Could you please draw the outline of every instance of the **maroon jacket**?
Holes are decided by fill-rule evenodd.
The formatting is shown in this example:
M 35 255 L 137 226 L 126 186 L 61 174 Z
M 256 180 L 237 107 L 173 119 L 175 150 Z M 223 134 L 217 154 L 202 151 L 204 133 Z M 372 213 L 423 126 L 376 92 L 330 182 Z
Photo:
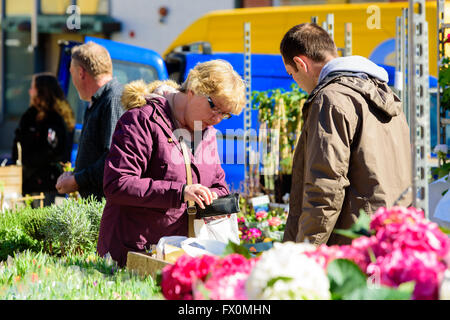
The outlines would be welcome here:
M 121 266 L 125 265 L 128 251 L 142 251 L 149 248 L 151 244 L 156 244 L 162 236 L 188 235 L 187 205 L 182 200 L 182 190 L 186 180 L 186 171 L 179 143 L 173 132 L 175 128 L 171 120 L 171 111 L 167 100 L 162 97 L 147 99 L 147 105 L 129 110 L 122 115 L 117 124 L 113 137 L 109 154 L 106 159 L 104 171 L 104 191 L 106 198 L 106 205 L 102 216 L 97 250 L 101 257 L 108 253 Z M 224 174 L 217 151 L 216 129 L 209 127 L 203 131 L 203 138 L 195 153 L 195 158 L 191 153 L 193 184 L 199 183 L 208 187 L 220 197 L 229 193 Z

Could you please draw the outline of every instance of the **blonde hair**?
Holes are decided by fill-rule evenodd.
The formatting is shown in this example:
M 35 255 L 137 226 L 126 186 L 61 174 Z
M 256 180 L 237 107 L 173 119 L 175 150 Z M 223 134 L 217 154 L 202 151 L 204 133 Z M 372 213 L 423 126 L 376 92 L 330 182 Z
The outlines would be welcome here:
M 72 49 L 72 60 L 74 60 L 89 73 L 92 77 L 97 78 L 102 75 L 112 75 L 113 71 L 112 62 L 109 52 L 102 46 L 91 41 L 87 42 L 87 43 L 77 46 Z
M 245 83 L 239 75 L 227 61 L 218 59 L 210 61 L 199 63 L 190 71 L 186 80 L 181 86 L 172 80 L 168 80 L 162 81 L 158 80 L 147 84 L 142 80 L 133 81 L 125 85 L 121 99 L 122 104 L 126 110 L 146 105 L 146 97 L 150 96 L 155 90 L 162 85 L 167 85 L 183 92 L 190 90 L 197 95 L 205 95 L 223 98 L 226 107 L 230 107 L 226 111 L 236 115 L 240 114 L 245 105 Z
M 221 59 L 218 59 L 199 63 L 190 71 L 187 78 L 180 88 L 183 93 L 190 89 L 194 94 L 201 95 L 215 96 L 224 100 L 229 112 L 236 115 L 240 114 L 245 105 L 245 83 L 229 62 Z

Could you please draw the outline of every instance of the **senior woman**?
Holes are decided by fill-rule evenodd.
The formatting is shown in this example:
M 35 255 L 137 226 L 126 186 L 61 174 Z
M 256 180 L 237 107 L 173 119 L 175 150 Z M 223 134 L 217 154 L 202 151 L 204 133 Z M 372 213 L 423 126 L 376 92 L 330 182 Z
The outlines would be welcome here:
M 172 81 L 157 81 L 147 85 L 142 81 L 135 81 L 125 86 L 122 98 L 122 103 L 126 111 L 118 121 L 113 137 L 109 154 L 105 161 L 104 184 L 106 203 L 101 221 L 97 250 L 101 257 L 109 253 L 119 266 L 125 266 L 128 251 L 145 251 L 163 236 L 188 235 L 188 226 L 187 201 L 193 201 L 202 208 L 212 202 L 215 198 L 229 194 L 224 172 L 221 166 L 217 150 L 216 131 L 213 126 L 235 114 L 240 114 L 245 103 L 245 86 L 243 81 L 228 62 L 221 60 L 215 60 L 197 64 L 190 72 L 186 80 L 180 87 Z M 187 142 L 192 172 L 192 184 L 187 185 L 186 168 L 180 143 L 181 139 Z

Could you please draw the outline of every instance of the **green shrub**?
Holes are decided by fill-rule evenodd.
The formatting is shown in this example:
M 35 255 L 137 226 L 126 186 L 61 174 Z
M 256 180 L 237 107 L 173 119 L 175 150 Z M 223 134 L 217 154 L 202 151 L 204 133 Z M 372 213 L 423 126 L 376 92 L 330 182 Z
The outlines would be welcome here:
M 38 251 L 42 248 L 39 241 L 32 238 L 23 231 L 20 226 L 16 226 L 10 229 L 0 229 L 0 261 L 6 260 L 8 256 L 12 256 L 16 253 L 29 249 L 34 251 Z
M 95 251 L 98 238 L 99 226 L 102 213 L 105 201 L 100 202 L 91 198 L 87 199 L 81 199 L 77 200 L 68 198 L 59 206 L 54 205 L 49 208 L 48 213 L 45 217 L 41 227 L 46 241 L 54 246 L 59 243 L 63 250 L 62 254 L 66 253 L 72 253 L 76 251 Z
M 57 255 L 73 252 L 77 250 L 80 252 L 95 252 L 97 244 L 100 222 L 106 200 L 98 201 L 92 198 L 84 199 L 77 199 L 70 198 L 64 200 L 60 206 L 54 205 L 42 208 L 24 208 L 13 212 L 8 210 L 0 213 L 0 260 L 6 259 L 8 255 L 28 249 L 35 251 L 46 251 Z
M 35 208 L 37 209 L 27 208 L 20 212 L 21 220 L 21 224 L 26 234 L 35 239 L 39 241 L 45 240 L 45 235 L 42 228 L 49 213 L 49 207 L 45 207 L 43 208 Z

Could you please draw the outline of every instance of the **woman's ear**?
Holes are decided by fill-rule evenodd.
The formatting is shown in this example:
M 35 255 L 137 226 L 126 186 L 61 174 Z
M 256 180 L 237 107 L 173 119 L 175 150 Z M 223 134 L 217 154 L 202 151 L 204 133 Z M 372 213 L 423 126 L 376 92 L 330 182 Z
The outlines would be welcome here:
M 308 72 L 308 65 L 306 60 L 305 57 L 301 56 L 295 56 L 293 59 L 294 63 L 295 63 L 298 70 L 303 70 L 304 72 Z

